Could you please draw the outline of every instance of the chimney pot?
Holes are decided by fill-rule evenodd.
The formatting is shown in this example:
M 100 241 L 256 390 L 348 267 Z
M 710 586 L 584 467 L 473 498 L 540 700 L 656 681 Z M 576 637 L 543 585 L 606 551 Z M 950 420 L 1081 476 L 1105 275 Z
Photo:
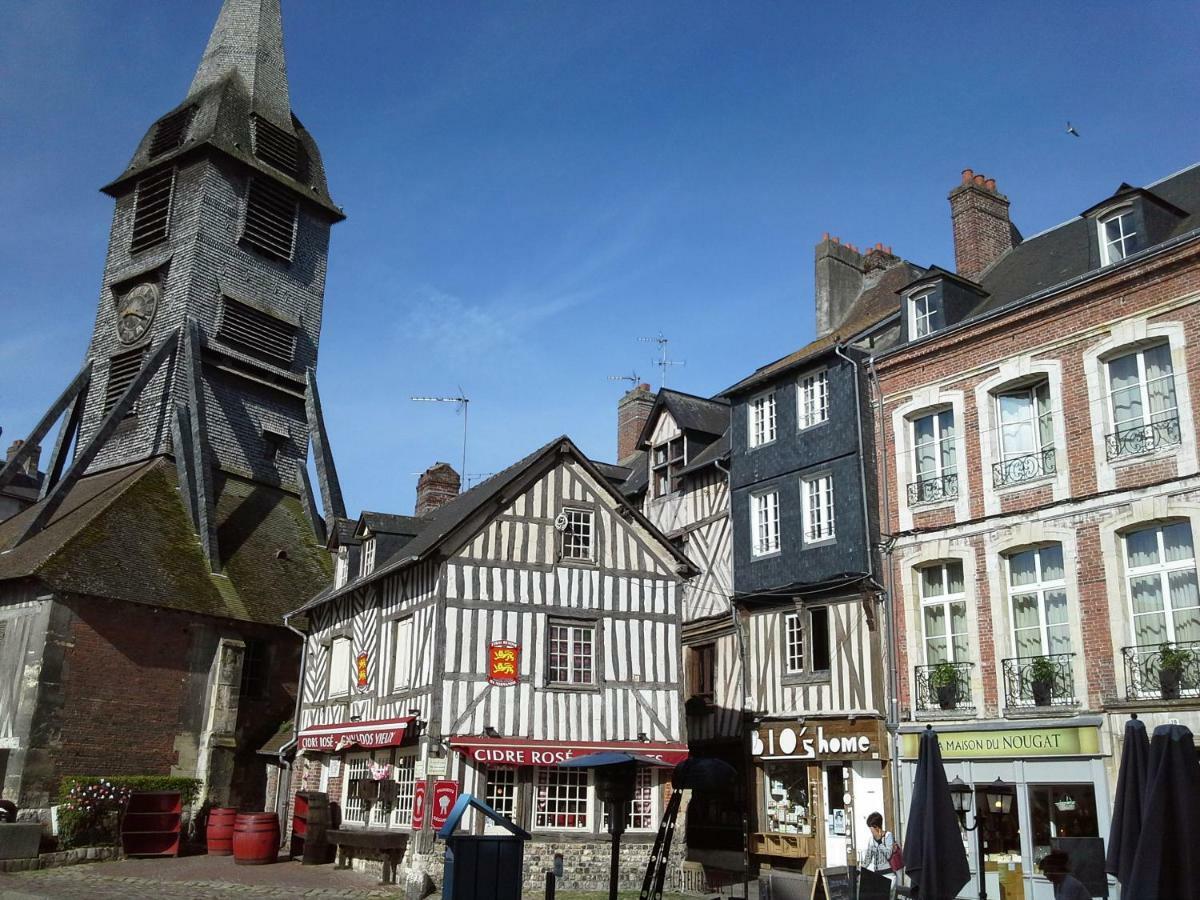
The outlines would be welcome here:
M 637 441 L 654 405 L 656 398 L 648 383 L 641 383 L 624 395 L 617 403 L 618 426 L 617 459 L 618 465 L 630 457 L 637 451 Z
M 827 231 L 823 233 L 823 236 L 822 240 L 825 241 L 829 241 L 830 239 L 830 235 Z
M 461 477 L 449 463 L 437 462 L 419 477 L 417 485 L 417 499 L 415 513 L 420 516 L 439 508 L 459 495 L 461 487 Z
M 973 179 L 973 183 L 977 186 L 982 186 L 985 182 L 985 177 L 981 174 L 976 174 Z
M 962 170 L 962 184 L 968 184 L 972 182 L 974 174 L 973 169 L 967 168 Z
M 996 180 L 993 178 L 988 178 L 985 183 L 986 188 L 990 191 L 995 192 L 996 190 Z

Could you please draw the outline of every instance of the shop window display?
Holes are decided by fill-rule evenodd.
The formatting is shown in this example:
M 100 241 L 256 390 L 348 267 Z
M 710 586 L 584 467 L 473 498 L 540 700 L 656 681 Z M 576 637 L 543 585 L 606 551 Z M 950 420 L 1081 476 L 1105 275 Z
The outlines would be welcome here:
M 1068 838 L 1094 838 L 1100 836 L 1094 786 L 1090 784 L 1058 784 L 1054 785 L 1030 785 L 1029 790 L 1031 814 L 1033 858 L 1036 866 L 1051 850 L 1053 841 Z
M 808 767 L 803 764 L 783 764 L 773 765 L 764 772 L 766 831 L 789 834 L 812 834 L 813 814 L 811 807 L 812 798 L 817 795 L 816 786 L 809 783 Z

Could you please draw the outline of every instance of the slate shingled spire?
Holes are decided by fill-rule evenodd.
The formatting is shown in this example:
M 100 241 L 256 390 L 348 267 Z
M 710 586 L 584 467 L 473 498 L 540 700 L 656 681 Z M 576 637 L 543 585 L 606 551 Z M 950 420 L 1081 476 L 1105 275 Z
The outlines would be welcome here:
M 188 93 L 189 99 L 234 73 L 240 77 L 251 100 L 251 111 L 288 131 L 292 131 L 291 110 L 283 41 L 280 0 L 225 0 Z

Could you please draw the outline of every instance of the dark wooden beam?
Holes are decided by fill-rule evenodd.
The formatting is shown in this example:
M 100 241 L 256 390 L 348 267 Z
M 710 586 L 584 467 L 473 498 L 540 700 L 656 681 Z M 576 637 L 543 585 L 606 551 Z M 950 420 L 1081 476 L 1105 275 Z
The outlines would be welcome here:
M 20 450 L 0 470 L 0 489 L 10 483 L 34 449 L 39 446 L 42 440 L 62 414 L 81 392 L 85 393 L 91 376 L 92 363 L 90 359 L 71 382 L 29 434 Z
M 306 411 L 325 519 L 327 527 L 333 528 L 335 518 L 342 518 L 346 516 L 345 507 L 323 417 L 314 369 L 310 368 L 306 371 L 307 385 Z
M 178 344 L 179 336 L 177 332 L 172 332 L 155 347 L 145 360 L 141 368 L 125 392 L 103 420 L 87 445 L 80 449 L 67 471 L 37 506 L 38 513 L 32 518 L 16 543 L 23 542 L 43 529 L 95 457 L 119 426 L 151 379 Z
M 189 317 L 185 327 L 184 338 L 185 374 L 187 389 L 187 403 L 190 413 L 192 461 L 190 466 L 195 482 L 195 522 L 198 535 L 211 571 L 221 572 L 221 560 L 218 541 L 213 477 L 206 437 L 207 433 L 202 374 L 202 352 L 199 325 L 195 319 Z
M 183 498 L 189 519 L 195 532 L 199 534 L 197 514 L 197 506 L 195 478 L 192 470 L 193 452 L 191 437 L 191 421 L 189 412 L 185 404 L 176 404 L 172 421 L 172 440 L 181 497 Z
M 70 404 L 56 440 L 55 447 L 49 460 L 46 472 L 39 494 L 39 499 L 43 499 L 61 478 L 69 450 L 78 435 L 90 383 L 90 378 L 80 389 Z
M 313 529 L 316 540 L 323 546 L 328 540 L 327 526 L 316 507 L 316 501 L 307 469 L 306 461 L 302 461 L 298 468 L 301 482 L 302 498 L 305 513 L 308 518 Z

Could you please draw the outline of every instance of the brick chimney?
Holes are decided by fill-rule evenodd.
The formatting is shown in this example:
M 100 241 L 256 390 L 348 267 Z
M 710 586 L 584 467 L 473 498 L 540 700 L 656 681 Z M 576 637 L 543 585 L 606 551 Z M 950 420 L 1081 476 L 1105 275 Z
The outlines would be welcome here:
M 459 495 L 461 484 L 460 476 L 450 464 L 443 462 L 437 462 L 423 473 L 418 479 L 415 515 L 420 516 L 439 508 Z
M 30 455 L 25 460 L 21 467 L 21 471 L 30 476 L 36 478 L 40 461 L 40 455 L 41 449 L 40 446 L 34 448 Z M 7 451 L 6 459 L 6 463 L 11 462 L 12 460 L 23 447 L 25 442 L 17 438 L 10 446 Z
M 864 256 L 853 245 L 841 242 L 839 238 L 825 234 L 821 242 L 816 246 L 815 259 L 815 293 L 816 333 L 818 337 L 829 334 L 843 322 L 851 305 L 862 292 L 866 263 Z
M 641 383 L 625 394 L 618 402 L 618 429 L 617 460 L 618 464 L 627 459 L 637 450 L 636 442 L 654 406 L 656 395 L 647 383 Z
M 1011 224 L 1008 198 L 996 190 L 996 180 L 964 168 L 961 183 L 949 193 L 951 210 L 957 274 L 971 281 L 977 281 L 982 272 L 1019 242 L 1020 238 Z

